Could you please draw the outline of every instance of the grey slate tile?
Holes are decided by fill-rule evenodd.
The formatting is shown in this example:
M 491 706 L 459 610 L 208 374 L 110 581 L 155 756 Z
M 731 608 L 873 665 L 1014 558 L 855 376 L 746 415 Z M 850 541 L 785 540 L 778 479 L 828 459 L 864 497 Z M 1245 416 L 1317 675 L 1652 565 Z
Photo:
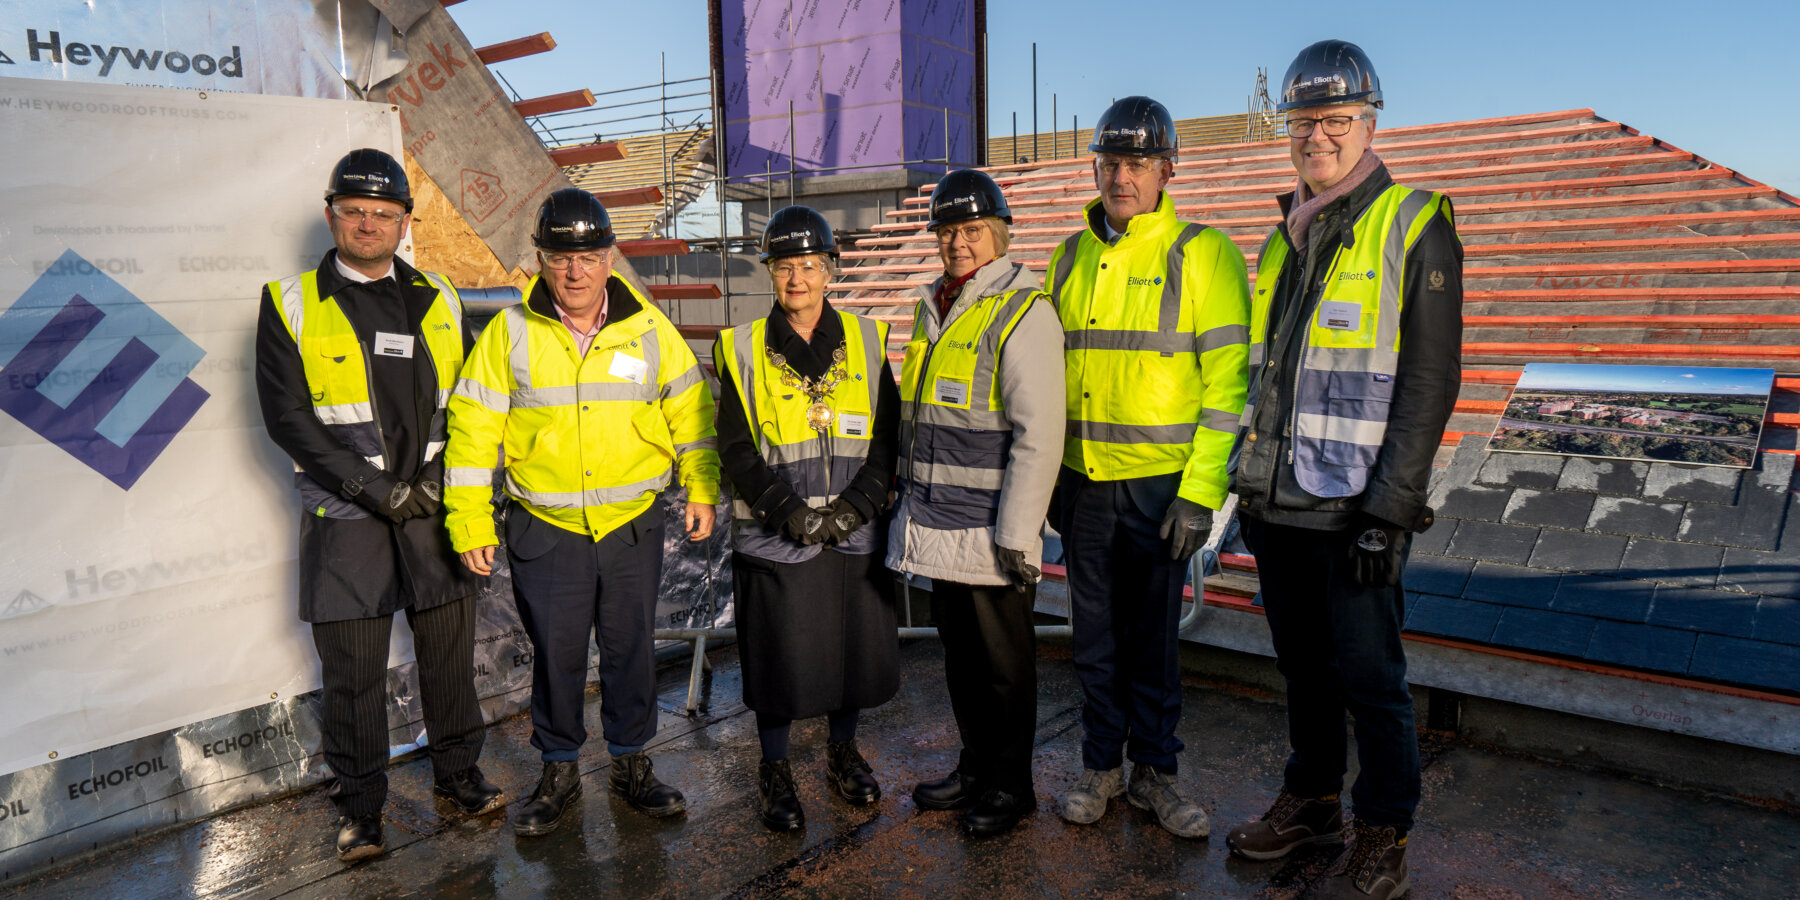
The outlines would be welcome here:
M 1800 690 L 1800 647 L 1746 639 L 1703 634 L 1698 636 L 1688 674 L 1736 684 L 1790 691 Z
M 1735 501 L 1742 470 L 1715 466 L 1700 466 L 1665 463 L 1652 463 L 1647 474 L 1643 496 L 1652 499 L 1686 500 L 1729 505 Z
M 1698 636 L 1694 632 L 1644 625 L 1600 620 L 1595 626 L 1585 657 L 1593 661 L 1679 674 L 1687 672 Z
M 1542 454 L 1502 453 L 1490 453 L 1477 478 L 1478 482 L 1494 486 L 1521 487 L 1543 490 L 1555 489 L 1564 461 L 1564 457 Z
M 1435 507 L 1443 506 L 1445 496 L 1452 490 L 1473 484 L 1488 454 L 1487 447 L 1489 436 L 1482 434 L 1467 434 L 1461 439 L 1451 460 L 1440 472 L 1435 471 L 1430 483 L 1429 504 Z
M 1446 637 L 1483 642 L 1490 642 L 1502 609 L 1498 606 L 1456 598 L 1432 596 L 1420 596 L 1407 620 L 1407 630 Z
M 1476 563 L 1462 595 L 1467 599 L 1504 605 L 1538 608 L 1548 608 L 1556 594 L 1560 578 L 1560 573 L 1483 561 Z
M 1649 464 L 1642 462 L 1575 457 L 1567 459 L 1556 487 L 1561 491 L 1581 491 L 1591 493 L 1627 496 L 1637 496 L 1642 490 Z
M 1652 604 L 1656 586 L 1643 581 L 1578 574 L 1562 576 L 1552 607 L 1558 611 L 1630 622 L 1644 622 Z
M 1499 521 L 1507 508 L 1512 491 L 1507 488 L 1472 485 L 1451 490 L 1438 512 L 1443 515 L 1460 519 L 1471 519 L 1489 521 Z
M 1725 548 L 1711 545 L 1682 543 L 1644 538 L 1633 538 L 1628 545 L 1619 570 L 1621 577 L 1700 587 L 1712 587 L 1717 581 Z
M 1494 631 L 1492 643 L 1536 651 L 1576 657 L 1582 656 L 1588 646 L 1596 621 L 1589 617 L 1544 610 L 1508 607 L 1502 613 Z
M 1576 492 L 1544 491 L 1517 489 L 1513 493 L 1505 511 L 1503 521 L 1513 524 L 1533 525 L 1579 531 L 1584 528 L 1597 498 L 1592 494 Z
M 1547 530 L 1542 532 L 1528 564 L 1539 568 L 1598 573 L 1615 571 L 1621 563 L 1628 539 L 1623 535 Z
M 1753 636 L 1757 639 L 1777 643 L 1800 645 L 1800 600 L 1780 597 L 1762 597 L 1756 612 Z
M 1745 488 L 1752 484 L 1765 490 L 1784 491 L 1790 489 L 1797 459 L 1794 453 L 1763 453 L 1759 454 L 1756 466 L 1751 476 L 1745 483 Z
M 1456 528 L 1459 520 L 1453 518 L 1435 517 L 1432 527 L 1422 532 L 1412 535 L 1411 554 L 1415 556 L 1424 555 L 1439 556 L 1443 555 Z
M 1614 534 L 1672 539 L 1676 536 L 1681 521 L 1684 505 L 1680 503 L 1652 503 L 1639 499 L 1615 497 L 1597 497 L 1592 512 L 1586 525 L 1587 530 Z
M 1754 549 L 1775 550 L 1790 499 L 1785 491 L 1773 492 L 1751 487 L 1741 491 L 1738 504 L 1728 506 L 1700 503 L 1689 504 L 1678 534 L 1682 541 L 1725 545 Z
M 1653 625 L 1733 636 L 1750 637 L 1757 617 L 1759 597 L 1732 592 L 1666 585 L 1657 586 L 1647 622 Z
M 1716 586 L 1721 589 L 1791 598 L 1800 597 L 1800 560 L 1779 551 L 1774 552 L 1726 547 Z
M 1473 521 L 1463 521 L 1459 525 L 1446 551 L 1447 555 L 1523 565 L 1528 559 L 1540 533 L 1538 528 Z
M 1461 596 L 1474 563 L 1470 560 L 1419 556 L 1409 557 L 1403 572 L 1402 579 L 1405 590 L 1451 597 Z

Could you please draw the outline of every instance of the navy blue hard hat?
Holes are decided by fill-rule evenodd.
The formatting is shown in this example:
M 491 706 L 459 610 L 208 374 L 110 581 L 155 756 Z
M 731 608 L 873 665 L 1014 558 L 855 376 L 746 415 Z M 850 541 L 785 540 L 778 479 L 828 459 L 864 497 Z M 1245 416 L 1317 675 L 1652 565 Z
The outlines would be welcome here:
M 369 197 L 401 203 L 411 213 L 413 203 L 404 167 L 389 154 L 374 148 L 361 148 L 351 151 L 339 160 L 332 171 L 325 196 L 328 203 L 340 197 Z
M 574 252 L 603 249 L 612 246 L 615 238 L 608 213 L 603 204 L 590 193 L 579 188 L 569 187 L 552 192 L 541 204 L 533 234 L 533 243 L 541 250 Z
M 837 259 L 839 254 L 833 231 L 822 215 L 808 206 L 792 205 L 777 210 L 770 218 L 765 228 L 759 258 L 763 262 L 794 256 L 819 253 Z
M 1088 151 L 1121 155 L 1162 156 L 1178 150 L 1178 140 L 1172 117 L 1164 105 L 1148 97 L 1134 95 L 1117 100 L 1102 114 L 1095 129 Z
M 1302 50 L 1289 67 L 1281 83 L 1277 111 L 1285 111 L 1310 107 L 1365 103 L 1381 109 L 1383 100 L 1379 79 L 1370 59 L 1360 47 L 1347 41 L 1332 39 L 1317 42 Z
M 989 217 L 999 218 L 1010 226 L 1012 218 L 1004 193 L 996 182 L 984 172 L 966 168 L 950 172 L 937 182 L 931 195 L 929 207 L 931 216 L 926 228 L 934 230 L 943 225 Z

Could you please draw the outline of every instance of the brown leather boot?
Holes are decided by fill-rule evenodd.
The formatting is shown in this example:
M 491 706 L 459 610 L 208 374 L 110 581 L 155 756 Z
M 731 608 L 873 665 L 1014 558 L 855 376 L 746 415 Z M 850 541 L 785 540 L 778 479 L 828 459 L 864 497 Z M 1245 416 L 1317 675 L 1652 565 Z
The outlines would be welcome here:
M 1327 871 L 1324 878 L 1314 884 L 1307 896 L 1311 900 L 1394 900 L 1403 896 L 1409 889 L 1409 874 L 1405 863 L 1406 839 L 1397 837 L 1396 829 L 1390 826 L 1379 827 L 1358 821 L 1354 823 L 1354 831 L 1351 843 Z
M 1343 820 L 1341 802 L 1337 796 L 1321 799 L 1307 799 L 1296 796 L 1283 789 L 1272 806 L 1260 819 L 1235 828 L 1228 834 L 1226 842 L 1231 852 L 1243 858 L 1254 860 L 1271 860 L 1283 857 L 1298 847 L 1312 844 L 1341 843 Z

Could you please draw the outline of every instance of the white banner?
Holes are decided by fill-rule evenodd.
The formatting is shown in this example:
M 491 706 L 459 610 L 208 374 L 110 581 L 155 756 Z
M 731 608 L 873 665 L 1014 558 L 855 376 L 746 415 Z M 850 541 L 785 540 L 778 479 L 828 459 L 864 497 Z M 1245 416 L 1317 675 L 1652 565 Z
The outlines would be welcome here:
M 364 0 L 0 0 L 0 76 L 341 99 L 361 96 L 360 91 L 403 67 L 405 55 L 389 24 Z
M 389 105 L 0 78 L 0 330 L 0 508 L 8 511 L 7 536 L 0 553 L 0 775 L 314 689 L 317 667 L 308 633 L 295 617 L 297 517 L 290 462 L 266 437 L 255 396 L 253 339 L 261 284 L 317 265 L 329 244 L 321 193 L 332 164 L 348 149 L 369 145 L 399 155 L 399 120 Z

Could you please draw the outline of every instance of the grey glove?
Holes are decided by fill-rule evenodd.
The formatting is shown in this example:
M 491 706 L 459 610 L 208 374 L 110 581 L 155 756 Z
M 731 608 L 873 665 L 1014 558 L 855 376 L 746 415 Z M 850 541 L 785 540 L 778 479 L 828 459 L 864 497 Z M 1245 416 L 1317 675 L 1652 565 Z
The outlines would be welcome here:
M 846 539 L 867 522 L 862 514 L 852 503 L 840 496 L 836 499 L 822 512 L 825 519 L 825 526 L 828 533 L 825 543 L 831 547 Z
M 782 533 L 804 546 L 822 543 L 830 534 L 824 511 L 802 506 L 788 517 L 781 527 Z
M 1171 560 L 1186 561 L 1205 544 L 1210 534 L 1212 523 L 1212 511 L 1201 505 L 1177 496 L 1169 506 L 1160 529 L 1160 536 L 1168 541 Z
M 1348 562 L 1353 583 L 1363 587 L 1388 587 L 1397 582 L 1400 571 L 1405 530 L 1391 523 L 1369 514 L 1358 511 L 1346 533 Z
M 1026 560 L 1025 551 L 996 546 L 996 554 L 999 567 L 1011 582 L 1015 590 L 1021 593 L 1026 592 L 1030 586 L 1038 583 L 1041 578 L 1041 570 L 1036 566 L 1030 565 Z

